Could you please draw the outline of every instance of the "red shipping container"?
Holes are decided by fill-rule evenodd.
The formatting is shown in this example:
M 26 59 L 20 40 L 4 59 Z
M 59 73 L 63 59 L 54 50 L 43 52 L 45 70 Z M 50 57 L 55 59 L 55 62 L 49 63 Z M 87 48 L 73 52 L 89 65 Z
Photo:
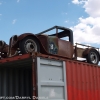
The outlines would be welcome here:
M 66 81 L 67 85 L 67 92 L 68 100 L 100 100 L 100 84 L 99 86 L 100 80 L 100 67 L 95 65 L 93 65 L 86 63 L 75 61 L 71 61 L 67 60 L 66 63 L 66 74 L 67 78 L 66 76 L 67 80 L 66 78 L 67 82 Z

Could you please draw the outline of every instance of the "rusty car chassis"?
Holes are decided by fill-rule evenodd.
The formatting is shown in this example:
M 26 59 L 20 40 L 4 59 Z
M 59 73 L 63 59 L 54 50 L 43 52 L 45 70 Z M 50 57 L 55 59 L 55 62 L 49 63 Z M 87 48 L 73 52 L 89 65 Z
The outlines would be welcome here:
M 1 59 L 8 58 L 6 57 L 11 57 L 16 55 L 29 53 L 36 52 L 58 56 L 59 56 L 71 59 L 77 59 L 77 57 L 86 58 L 86 60 L 85 61 L 92 64 L 98 64 L 99 60 L 100 60 L 99 55 L 100 57 L 99 50 L 99 49 L 94 47 L 83 45 L 87 47 L 85 48 L 80 48 L 76 45 L 82 45 L 80 44 L 76 44 L 74 47 L 73 38 L 73 31 L 71 29 L 59 26 L 55 26 L 53 27 L 48 29 L 44 31 L 37 34 L 29 33 L 25 33 L 18 36 L 16 35 L 12 36 L 9 41 L 9 45 L 5 43 L 5 42 L 1 40 L 0 43 L 0 55 Z M 55 29 L 57 31 L 53 34 L 47 35 L 49 34 L 47 33 Z M 62 38 L 66 38 L 64 37 L 68 37 L 67 40 Z M 46 32 L 47 34 L 45 34 Z

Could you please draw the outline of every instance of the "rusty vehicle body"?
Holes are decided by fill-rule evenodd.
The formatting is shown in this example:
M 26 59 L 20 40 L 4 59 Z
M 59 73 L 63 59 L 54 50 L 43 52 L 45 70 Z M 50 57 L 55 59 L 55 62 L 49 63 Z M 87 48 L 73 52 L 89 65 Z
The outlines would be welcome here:
M 82 44 L 76 43 L 75 47 L 74 51 L 75 49 L 75 57 L 86 58 L 86 61 L 89 63 L 94 64 L 98 64 L 100 60 L 99 48 L 97 48 L 95 47 Z M 79 47 L 80 46 L 82 47 Z
M 15 35 L 10 38 L 9 47 L 7 51 L 6 52 L 8 53 L 8 57 L 10 57 L 15 54 L 11 53 L 15 50 L 16 52 L 18 49 L 19 48 L 22 54 L 35 51 L 35 52 L 39 52 L 47 54 L 49 53 L 52 54 L 63 56 L 70 58 L 74 57 L 73 56 L 73 36 L 71 36 L 69 35 L 73 35 L 72 31 L 69 29 L 61 27 L 55 26 L 51 28 L 50 29 L 37 34 L 36 35 L 31 33 L 26 33 L 19 35 L 20 36 Z M 44 35 L 44 33 L 50 30 L 55 29 L 56 27 L 56 30 L 60 29 L 64 31 L 57 33 L 53 34 L 46 36 L 48 35 Z M 24 43 L 23 45 L 23 42 L 25 39 L 30 41 L 27 42 L 35 42 L 34 44 L 30 43 L 27 43 L 26 46 L 27 50 L 25 52 L 24 48 L 25 49 Z M 66 36 L 69 36 L 69 40 L 70 41 L 66 41 L 59 38 L 61 38 Z M 36 44 L 37 46 L 36 50 L 33 50 L 34 48 Z M 3 47 L 3 45 L 0 46 Z M 2 45 L 2 42 L 1 43 Z
M 82 48 L 78 48 L 76 44 L 76 46 L 74 46 L 73 39 L 73 31 L 71 29 L 59 26 L 55 26 L 53 27 L 48 29 L 44 31 L 37 34 L 30 33 L 26 33 L 19 35 L 20 36 L 15 35 L 10 38 L 9 45 L 3 43 L 3 41 L 0 41 L 0 46 L 1 58 L 11 57 L 16 55 L 30 53 L 35 52 L 39 52 L 43 54 L 47 54 L 59 56 L 71 59 L 77 59 L 77 57 L 87 58 L 86 59 L 87 63 L 98 64 L 99 60 L 99 52 L 96 48 L 90 47 L 84 48 L 86 49 Z M 48 34 L 45 33 L 52 31 L 53 30 L 56 29 L 56 32 L 52 34 L 52 33 L 48 35 Z M 64 37 L 68 37 L 67 40 L 63 39 Z M 5 57 L 4 55 L 5 53 Z M 4 49 L 1 49 L 2 48 Z

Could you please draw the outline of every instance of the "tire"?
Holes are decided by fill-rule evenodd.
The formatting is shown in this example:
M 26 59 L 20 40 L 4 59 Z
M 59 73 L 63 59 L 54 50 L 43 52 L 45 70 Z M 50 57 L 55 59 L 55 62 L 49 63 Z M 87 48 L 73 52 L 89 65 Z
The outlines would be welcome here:
M 35 38 L 31 36 L 28 36 L 26 37 L 19 42 L 19 47 L 21 51 L 22 54 L 30 53 L 35 52 L 40 52 L 40 47 L 38 42 Z
M 99 54 L 97 50 L 93 49 L 92 48 L 88 54 L 87 54 L 86 58 L 88 63 L 89 63 L 93 64 L 98 65 L 99 61 Z

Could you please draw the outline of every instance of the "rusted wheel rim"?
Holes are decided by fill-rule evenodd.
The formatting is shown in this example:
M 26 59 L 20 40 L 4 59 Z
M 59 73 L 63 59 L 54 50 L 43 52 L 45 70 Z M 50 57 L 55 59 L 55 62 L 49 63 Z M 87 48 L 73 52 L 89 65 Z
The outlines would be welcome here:
M 98 60 L 97 54 L 95 52 L 91 52 L 90 55 L 91 62 L 95 64 L 96 62 L 97 64 L 97 58 Z
M 37 46 L 34 40 L 30 39 L 26 40 L 26 41 L 24 45 L 25 49 L 27 53 L 30 52 L 36 51 L 35 52 L 37 51 Z

